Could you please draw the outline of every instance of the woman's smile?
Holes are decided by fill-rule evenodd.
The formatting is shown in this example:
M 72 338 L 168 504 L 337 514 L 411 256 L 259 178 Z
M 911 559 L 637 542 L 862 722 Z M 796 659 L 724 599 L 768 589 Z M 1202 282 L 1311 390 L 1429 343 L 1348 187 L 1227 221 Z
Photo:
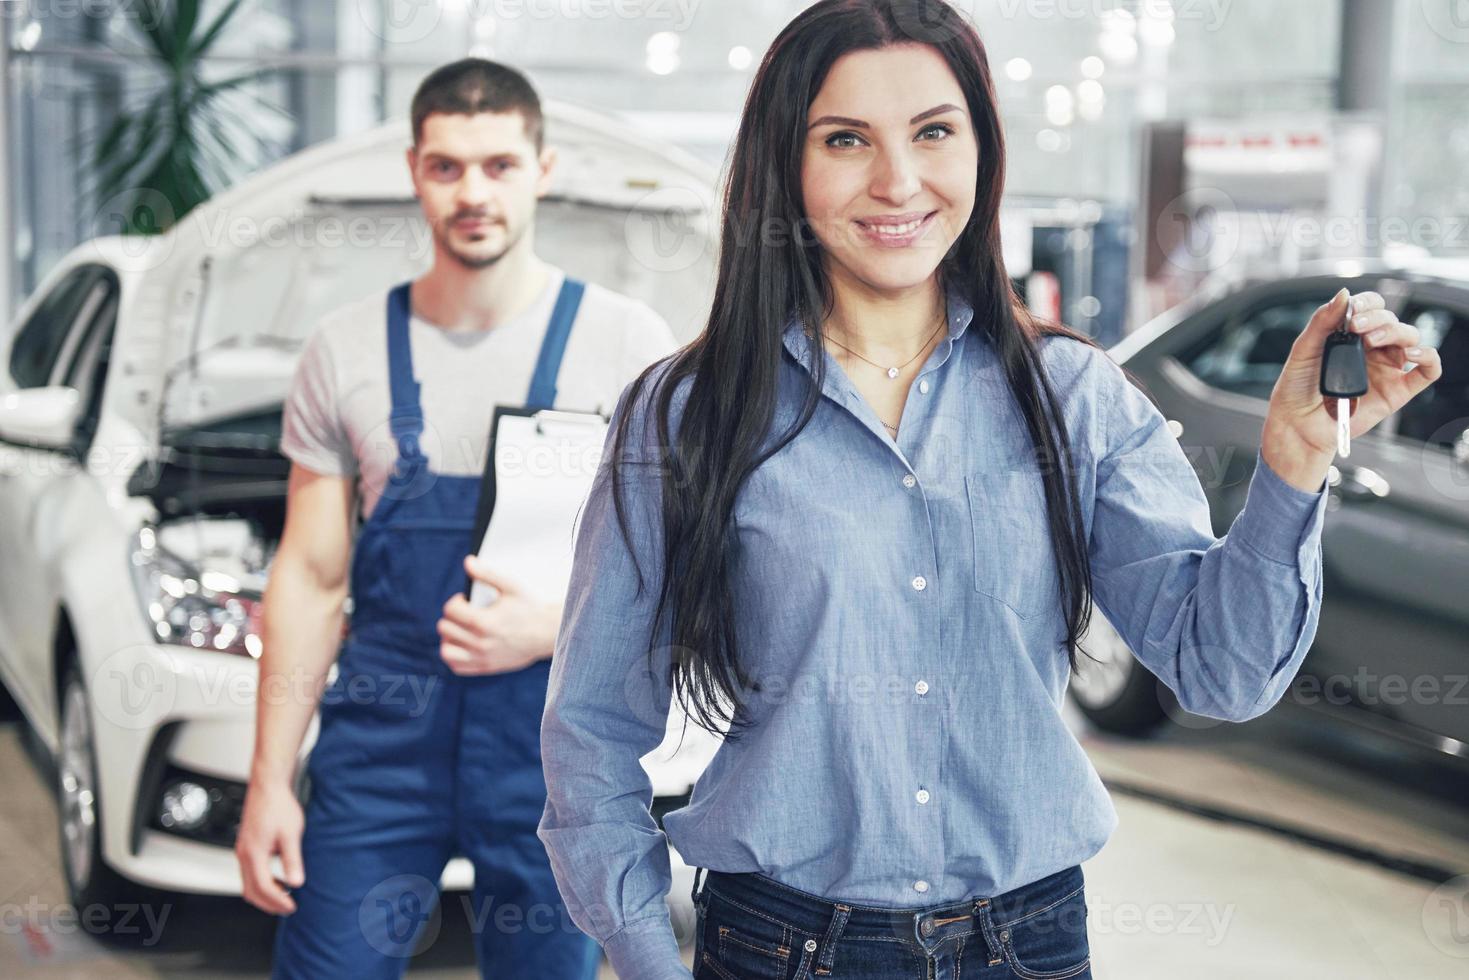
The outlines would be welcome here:
M 938 212 L 932 211 L 886 216 L 874 216 L 856 220 L 855 223 L 867 241 L 885 247 L 901 248 L 910 246 L 925 235 Z

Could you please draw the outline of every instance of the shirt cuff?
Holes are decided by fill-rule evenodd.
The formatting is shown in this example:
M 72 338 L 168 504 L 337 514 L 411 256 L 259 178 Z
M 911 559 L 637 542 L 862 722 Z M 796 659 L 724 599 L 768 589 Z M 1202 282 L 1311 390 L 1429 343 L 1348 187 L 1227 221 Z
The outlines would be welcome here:
M 617 976 L 623 980 L 691 980 L 693 974 L 683 965 L 679 947 L 668 915 L 640 919 L 626 924 L 602 943 L 603 949 Z
M 1229 533 L 1266 558 L 1285 564 L 1294 564 L 1304 569 L 1318 544 L 1328 496 L 1326 480 L 1315 492 L 1303 491 L 1285 481 L 1268 466 L 1261 451 L 1257 450 L 1255 465 L 1244 507 L 1233 523 Z
M 1268 466 L 1261 453 L 1257 450 L 1256 465 L 1244 507 L 1228 533 L 1265 558 L 1294 567 L 1305 595 L 1305 608 L 1299 626 L 1290 641 L 1290 650 L 1275 663 L 1246 717 L 1258 715 L 1279 701 L 1298 671 L 1310 647 L 1318 626 L 1322 596 L 1321 555 L 1321 533 L 1328 496 L 1326 480 L 1315 492 L 1306 492 L 1286 482 Z

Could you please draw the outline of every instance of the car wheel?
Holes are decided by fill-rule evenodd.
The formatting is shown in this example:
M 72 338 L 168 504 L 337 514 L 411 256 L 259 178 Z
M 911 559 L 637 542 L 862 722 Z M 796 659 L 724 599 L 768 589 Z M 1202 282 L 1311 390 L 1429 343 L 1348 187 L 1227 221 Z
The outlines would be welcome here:
M 1083 645 L 1095 660 L 1084 655 L 1080 656 L 1077 670 L 1071 677 L 1069 690 L 1074 701 L 1088 720 L 1104 731 L 1127 735 L 1141 735 L 1153 730 L 1169 716 L 1164 699 L 1171 694 L 1135 657 L 1121 636 L 1094 606 Z
M 71 902 L 86 923 L 88 908 L 102 907 L 108 910 L 108 916 L 93 912 L 93 921 L 107 923 L 123 908 L 136 906 L 149 898 L 152 892 L 122 877 L 106 864 L 101 852 L 101 808 L 96 775 L 97 770 L 88 693 L 75 663 L 66 672 L 62 690 L 60 746 L 55 768 L 62 863 Z

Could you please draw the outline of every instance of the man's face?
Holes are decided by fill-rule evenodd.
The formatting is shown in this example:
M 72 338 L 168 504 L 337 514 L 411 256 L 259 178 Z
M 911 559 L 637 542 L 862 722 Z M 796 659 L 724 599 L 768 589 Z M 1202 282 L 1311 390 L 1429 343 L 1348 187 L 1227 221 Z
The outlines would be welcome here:
M 548 148 L 538 154 L 525 129 L 524 118 L 519 112 L 483 114 L 430 113 L 423 121 L 419 143 L 408 151 L 408 160 L 417 197 L 435 238 L 444 252 L 467 268 L 480 269 L 492 265 L 517 245 L 532 224 L 536 201 L 549 190 L 555 151 Z

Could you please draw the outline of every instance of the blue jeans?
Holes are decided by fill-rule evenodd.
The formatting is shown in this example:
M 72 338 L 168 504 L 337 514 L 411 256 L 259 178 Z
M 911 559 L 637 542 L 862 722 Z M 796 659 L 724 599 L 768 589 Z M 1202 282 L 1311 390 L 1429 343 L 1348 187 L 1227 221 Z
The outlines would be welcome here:
M 1066 980 L 1091 977 L 1082 870 L 1078 864 L 998 896 L 975 896 L 957 903 L 903 909 L 881 908 L 831 902 L 759 874 L 708 871 L 701 887 L 697 868 L 693 896 L 697 917 L 693 974 L 696 980 L 957 980 Z

